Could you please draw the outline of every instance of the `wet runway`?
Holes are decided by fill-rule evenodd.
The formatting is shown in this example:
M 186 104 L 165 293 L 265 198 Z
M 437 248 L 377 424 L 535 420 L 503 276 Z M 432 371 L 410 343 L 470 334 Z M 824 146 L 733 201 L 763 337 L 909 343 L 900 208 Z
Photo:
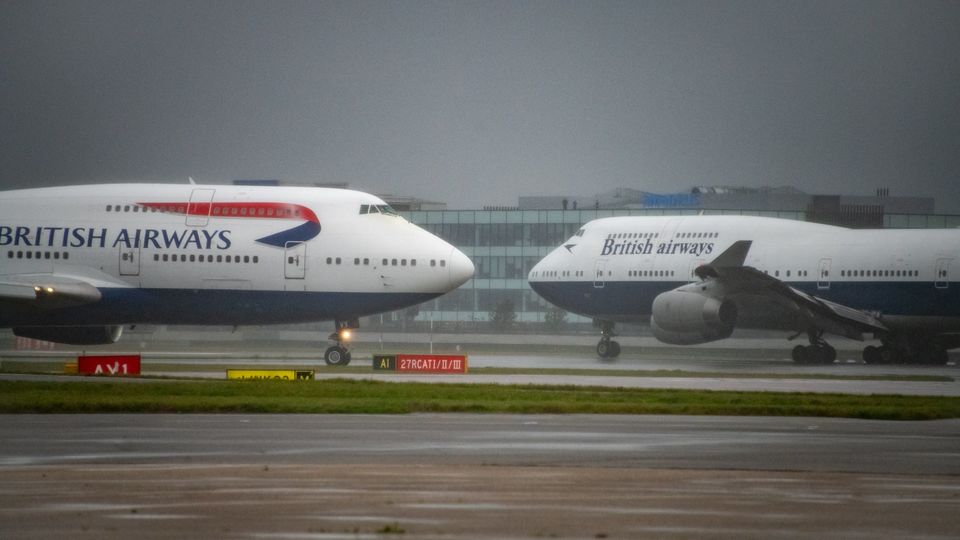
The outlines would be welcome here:
M 960 368 L 953 353 L 951 362 L 944 366 L 866 365 L 853 359 L 859 349 L 842 349 L 838 363 L 823 366 L 796 365 L 789 359 L 787 350 L 779 350 L 782 340 L 730 340 L 741 347 L 710 348 L 632 347 L 616 360 L 599 360 L 594 355 L 568 352 L 551 354 L 521 353 L 516 354 L 494 353 L 471 354 L 468 348 L 460 352 L 468 355 L 470 368 L 517 368 L 530 371 L 522 374 L 500 373 L 470 373 L 466 375 L 426 375 L 373 372 L 370 367 L 372 352 L 368 349 L 357 353 L 350 366 L 370 369 L 366 373 L 326 371 L 317 374 L 317 379 L 344 378 L 405 382 L 518 384 L 599 386 L 636 388 L 867 394 L 893 394 L 939 396 L 960 396 Z M 237 351 L 212 353 L 152 351 L 143 355 L 143 374 L 151 376 L 225 378 L 225 366 L 241 366 L 278 368 L 322 366 L 322 360 L 304 352 L 292 353 L 259 354 L 255 357 Z M 0 379 L 84 381 L 88 378 L 9 374 L 0 374 Z M 870 380 L 878 376 L 896 377 L 915 376 L 938 377 L 945 380 Z M 44 355 L 17 357 L 40 362 L 49 359 Z M 651 377 L 651 372 L 676 372 L 676 376 L 660 373 Z M 561 373 L 557 370 L 573 370 L 580 373 Z
M 0 538 L 96 537 L 365 538 L 402 531 L 409 538 L 529 538 L 742 537 L 955 538 L 960 525 L 960 421 L 886 422 L 835 419 L 629 416 L 424 415 L 384 416 L 264 415 L 7 415 L 0 418 Z

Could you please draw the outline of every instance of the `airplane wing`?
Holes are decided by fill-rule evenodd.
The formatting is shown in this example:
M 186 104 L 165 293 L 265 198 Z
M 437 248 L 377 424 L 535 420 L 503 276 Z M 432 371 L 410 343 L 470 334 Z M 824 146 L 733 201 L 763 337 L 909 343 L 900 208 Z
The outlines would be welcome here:
M 827 332 L 859 340 L 863 340 L 863 333 L 885 333 L 890 330 L 876 317 L 871 314 L 806 293 L 752 267 L 743 265 L 752 242 L 742 240 L 736 242 L 712 261 L 696 269 L 695 274 L 702 279 L 714 279 L 722 284 L 726 292 L 732 295 L 748 295 L 765 297 L 795 312 L 812 325 Z
M 11 304 L 28 305 L 49 309 L 73 306 L 98 302 L 101 298 L 101 294 L 98 288 L 89 282 L 75 277 L 47 273 L 45 274 L 26 274 L 0 275 L 0 305 L 7 305 Z

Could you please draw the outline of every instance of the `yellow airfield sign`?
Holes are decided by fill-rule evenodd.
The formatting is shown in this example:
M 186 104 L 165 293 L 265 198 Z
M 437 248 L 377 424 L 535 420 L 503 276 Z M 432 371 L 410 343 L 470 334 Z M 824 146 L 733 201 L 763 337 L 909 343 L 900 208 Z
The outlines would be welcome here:
M 239 369 L 228 369 L 226 372 L 227 379 L 246 380 L 288 380 L 292 381 L 301 380 L 314 380 L 314 370 L 261 370 Z

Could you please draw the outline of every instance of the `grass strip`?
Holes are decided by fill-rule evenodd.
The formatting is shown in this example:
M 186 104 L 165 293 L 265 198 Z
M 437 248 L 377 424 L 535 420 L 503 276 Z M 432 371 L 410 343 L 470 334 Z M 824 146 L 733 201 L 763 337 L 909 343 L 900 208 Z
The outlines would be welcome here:
M 38 382 L 0 381 L 0 413 L 316 413 L 403 414 L 421 412 L 522 413 L 529 414 L 658 414 L 847 417 L 860 419 L 924 420 L 960 417 L 960 397 L 822 394 L 631 389 L 595 387 L 517 385 L 403 383 L 338 379 L 309 382 L 245 381 L 202 381 L 132 384 L 121 382 Z

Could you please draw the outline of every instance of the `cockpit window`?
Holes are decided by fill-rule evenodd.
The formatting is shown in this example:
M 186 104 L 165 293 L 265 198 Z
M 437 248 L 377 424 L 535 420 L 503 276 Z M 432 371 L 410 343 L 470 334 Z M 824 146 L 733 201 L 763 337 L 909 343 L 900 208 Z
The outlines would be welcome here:
M 373 205 L 363 204 L 360 208 L 360 214 L 381 214 L 393 216 L 398 216 L 399 214 L 387 204 L 379 205 Z
M 576 237 L 582 237 L 585 232 L 585 229 L 581 228 L 575 234 Z

